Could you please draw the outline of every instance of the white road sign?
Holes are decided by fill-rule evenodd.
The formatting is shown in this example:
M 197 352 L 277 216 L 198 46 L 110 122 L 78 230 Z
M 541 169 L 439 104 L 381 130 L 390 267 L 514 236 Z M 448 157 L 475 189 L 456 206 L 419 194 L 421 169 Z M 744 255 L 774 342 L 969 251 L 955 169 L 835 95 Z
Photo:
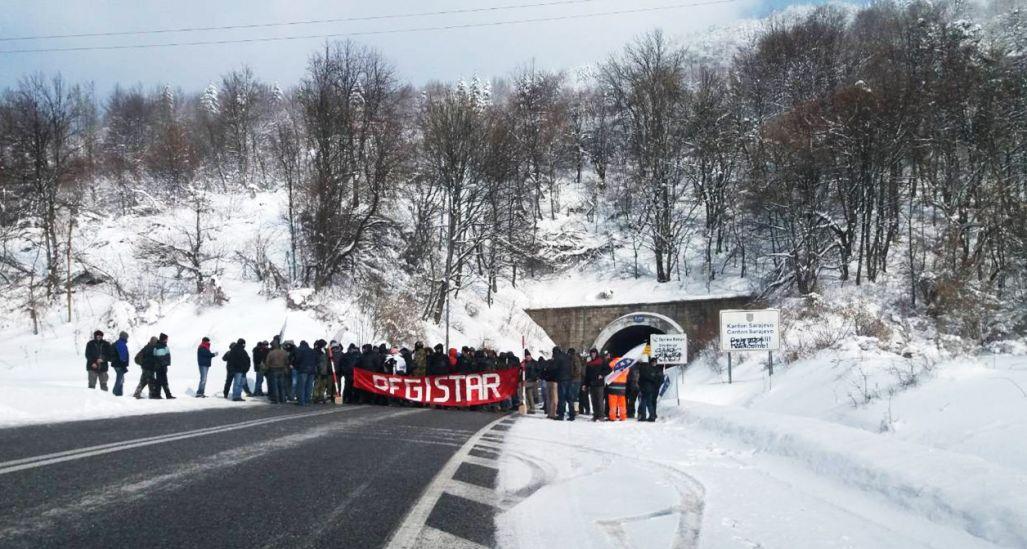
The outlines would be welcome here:
M 727 352 L 750 351 L 778 351 L 780 346 L 780 312 L 776 309 L 765 309 L 761 310 L 720 310 L 720 350 Z
M 650 334 L 651 356 L 656 356 L 661 364 L 667 365 L 678 364 L 685 364 L 687 361 L 687 336 L 684 334 Z

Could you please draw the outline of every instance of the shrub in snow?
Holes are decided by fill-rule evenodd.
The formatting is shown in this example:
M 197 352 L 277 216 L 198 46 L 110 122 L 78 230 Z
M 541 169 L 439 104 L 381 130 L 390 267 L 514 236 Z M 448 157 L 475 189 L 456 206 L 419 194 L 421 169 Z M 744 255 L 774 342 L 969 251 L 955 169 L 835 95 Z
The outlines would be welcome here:
M 607 300 L 612 299 L 614 293 L 614 289 L 608 289 L 600 291 L 596 296 L 598 300 Z
M 120 300 L 114 302 L 102 315 L 100 321 L 102 325 L 111 330 L 118 330 L 139 325 L 140 319 L 135 307 L 126 301 Z
M 473 302 L 467 302 L 464 304 L 464 308 L 467 313 L 469 317 L 473 318 L 477 317 L 479 313 L 479 309 Z
M 314 290 L 310 288 L 293 289 L 289 291 L 286 296 L 287 308 L 295 310 L 302 310 L 308 308 L 310 305 L 310 297 L 314 294 Z

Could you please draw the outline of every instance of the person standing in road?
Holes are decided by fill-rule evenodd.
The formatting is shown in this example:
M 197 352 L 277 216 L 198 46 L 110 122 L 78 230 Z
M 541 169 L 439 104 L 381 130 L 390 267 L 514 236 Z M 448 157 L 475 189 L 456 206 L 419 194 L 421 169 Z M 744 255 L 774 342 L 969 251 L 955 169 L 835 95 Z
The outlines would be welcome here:
M 85 349 L 86 367 L 88 375 L 88 388 L 95 389 L 99 379 L 101 391 L 108 391 L 107 382 L 109 378 L 108 373 L 109 361 L 111 354 L 110 344 L 104 338 L 104 334 L 101 330 L 96 330 L 93 335 L 93 339 L 87 343 Z
M 525 405 L 528 414 L 536 414 L 538 395 L 538 379 L 539 375 L 536 362 L 533 358 L 529 350 L 524 349 L 524 358 L 521 363 L 521 367 L 523 374 L 522 388 Z
M 305 340 L 302 340 L 297 350 L 294 362 L 297 377 L 296 388 L 296 404 L 300 406 L 306 406 L 310 404 L 315 376 L 317 371 L 317 356 L 314 351 Z
M 197 349 L 197 361 L 200 377 L 197 391 L 194 397 L 205 398 L 205 387 L 209 370 L 211 366 L 211 361 L 216 354 L 210 350 L 211 344 L 209 337 L 203 337 L 201 342 Z
M 115 370 L 116 376 L 112 394 L 116 396 L 122 396 L 123 392 L 124 378 L 128 368 L 130 355 L 127 347 L 128 335 L 126 331 L 121 331 L 119 335 L 119 339 L 114 343 L 111 356 L 112 366 Z
M 141 368 L 141 375 L 139 383 L 133 395 L 134 399 L 142 399 L 142 390 L 148 388 L 150 398 L 160 398 L 159 388 L 157 388 L 154 372 L 154 366 L 153 351 L 158 341 L 157 337 L 151 337 L 148 343 L 136 353 L 134 360 Z
M 251 396 L 265 396 L 263 388 L 266 369 L 265 366 L 265 359 L 270 350 L 269 345 L 267 341 L 261 341 L 252 349 L 252 357 L 253 367 L 255 374 L 255 385 Z
M 656 356 L 651 356 L 648 363 L 642 363 L 637 366 L 639 378 L 640 400 L 638 414 L 638 422 L 655 422 L 657 415 L 656 410 L 659 391 L 664 379 L 664 366 L 660 365 Z
M 609 364 L 598 352 L 594 347 L 589 353 L 589 360 L 586 365 L 585 382 L 588 387 L 593 417 L 592 421 L 602 421 L 606 420 L 605 413 L 605 395 L 606 385 L 605 378 L 611 371 Z
M 286 403 L 286 394 L 285 389 L 287 382 L 289 363 L 289 353 L 280 346 L 275 345 L 271 350 L 265 359 L 268 380 L 269 398 L 270 402 L 274 404 Z
M 574 420 L 573 403 L 570 399 L 571 377 L 571 361 L 570 356 L 558 347 L 554 347 L 552 359 L 553 378 L 554 382 L 550 391 L 551 407 L 554 400 L 555 402 L 554 419 L 562 421 L 569 415 L 569 419 Z
M 232 347 L 226 356 L 227 368 L 233 378 L 232 401 L 240 402 L 245 400 L 241 397 L 246 381 L 246 375 L 249 370 L 251 363 L 251 359 L 245 348 L 246 343 L 244 339 L 240 338 Z
M 171 358 L 170 351 L 168 347 L 168 335 L 161 332 L 157 343 L 153 350 L 154 366 L 158 390 L 158 397 L 162 388 L 166 399 L 174 399 L 170 391 L 167 375 L 167 371 L 171 363 Z

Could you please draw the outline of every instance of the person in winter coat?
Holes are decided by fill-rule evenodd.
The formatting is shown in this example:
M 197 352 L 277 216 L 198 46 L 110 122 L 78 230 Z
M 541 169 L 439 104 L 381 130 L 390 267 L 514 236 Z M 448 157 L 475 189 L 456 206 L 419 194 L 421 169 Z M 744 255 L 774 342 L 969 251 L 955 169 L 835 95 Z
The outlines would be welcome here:
M 197 349 L 197 363 L 200 377 L 195 397 L 200 398 L 205 398 L 205 387 L 209 370 L 211 366 L 212 359 L 216 354 L 210 350 L 211 342 L 209 337 L 203 337 Z
M 112 394 L 116 396 L 122 396 L 123 392 L 124 378 L 129 365 L 130 356 L 129 351 L 127 346 L 128 336 L 127 332 L 121 331 L 119 334 L 119 338 L 112 346 L 111 360 L 112 366 L 116 373 L 116 377 L 113 389 Z
M 427 375 L 428 353 L 421 341 L 415 342 L 414 350 L 412 354 L 412 365 L 411 374 L 415 376 L 423 376 Z
M 245 348 L 246 343 L 244 339 L 240 338 L 231 348 L 224 358 L 227 364 L 227 369 L 233 379 L 232 397 L 232 401 L 243 401 L 242 396 L 243 388 L 246 384 L 246 377 L 251 365 L 251 359 Z
M 252 392 L 252 396 L 266 396 L 263 388 L 266 369 L 264 364 L 266 357 L 270 350 L 269 345 L 267 341 L 261 341 L 252 349 L 252 357 L 253 367 L 255 374 L 255 386 Z
M 223 397 L 227 399 L 230 398 L 230 393 L 236 381 L 236 371 L 234 370 L 230 361 L 233 352 L 238 344 L 238 341 L 229 344 L 229 350 L 222 356 L 222 360 L 226 363 L 226 377 L 223 389 Z M 248 386 L 248 381 L 245 375 L 249 369 L 249 356 L 247 353 L 247 365 L 240 387 L 247 397 L 253 397 L 252 393 Z M 245 355 L 245 348 L 243 350 Z
M 306 406 L 310 404 L 316 372 L 317 372 L 318 362 L 317 356 L 315 352 L 304 339 L 297 348 L 294 360 L 294 365 L 297 375 L 297 382 L 296 386 L 297 394 L 297 405 L 302 406 Z
M 535 414 L 538 403 L 538 383 L 539 375 L 537 363 L 533 358 L 529 350 L 524 349 L 524 358 L 520 365 L 522 372 L 522 377 L 521 388 L 526 408 L 528 414 Z
M 320 339 L 314 342 L 314 351 L 317 361 L 314 387 L 312 401 L 316 404 L 320 404 L 331 401 L 334 386 L 331 375 L 331 363 L 328 355 L 326 351 L 327 341 Z
M 574 401 L 578 389 L 572 382 L 571 354 L 563 352 L 559 347 L 554 347 L 553 352 L 554 373 L 557 396 L 556 419 L 561 421 L 567 418 L 572 421 L 575 419 Z
M 626 380 L 626 402 L 627 418 L 632 419 L 635 417 L 637 399 L 639 392 L 639 387 L 638 383 L 639 379 L 637 364 L 630 368 L 630 370 Z
M 628 368 L 622 370 L 615 375 L 607 386 L 607 392 L 609 401 L 608 412 L 608 417 L 609 421 L 623 421 L 627 420 L 626 396 L 628 377 L 635 368 Z M 615 358 L 609 364 L 612 373 L 617 361 Z
M 427 356 L 427 375 L 435 376 L 440 375 L 447 375 L 450 373 L 449 368 L 449 359 L 445 352 L 442 344 L 437 344 L 431 354 Z
M 161 333 L 155 346 L 153 351 L 154 363 L 154 368 L 158 389 L 158 397 L 161 388 L 163 389 L 166 399 L 174 399 L 171 393 L 168 382 L 167 371 L 171 364 L 171 359 L 170 350 L 168 346 L 168 334 Z
M 659 364 L 657 357 L 652 356 L 647 363 L 642 363 L 637 366 L 639 377 L 640 400 L 638 414 L 638 421 L 642 422 L 646 421 L 655 422 L 657 415 L 656 410 L 659 391 L 663 383 L 665 367 Z
M 358 364 L 360 357 L 360 351 L 355 344 L 351 343 L 347 348 L 346 352 L 341 361 L 341 378 L 340 382 L 343 386 L 343 403 L 355 403 L 357 400 L 357 392 L 353 385 L 353 374 L 354 367 Z
M 289 353 L 280 346 L 276 346 L 270 351 L 265 359 L 265 365 L 268 379 L 269 399 L 272 404 L 286 403 L 286 395 L 285 388 L 289 374 Z
M 605 414 L 605 394 L 606 384 L 605 379 L 611 372 L 608 361 L 599 355 L 595 347 L 589 351 L 589 360 L 586 365 L 585 381 L 591 398 L 591 402 L 593 421 L 601 421 L 606 419 Z
M 581 392 L 582 382 L 584 374 L 584 361 L 581 355 L 574 348 L 570 348 L 567 353 L 567 357 L 570 363 L 570 376 L 565 389 L 561 389 L 564 393 L 564 399 L 567 404 L 569 420 L 573 421 L 576 417 L 577 407 Z
M 93 339 L 87 343 L 85 348 L 86 368 L 88 376 L 88 387 L 94 390 L 99 379 L 101 391 L 108 391 L 107 383 L 109 378 L 108 374 L 109 362 L 111 354 L 110 344 L 104 338 L 104 333 L 98 329 L 93 335 Z
M 141 377 L 138 385 L 133 395 L 136 399 L 142 399 L 142 390 L 148 387 L 150 398 L 161 398 L 159 390 L 156 383 L 154 367 L 153 351 L 159 341 L 156 337 L 151 337 L 146 345 L 141 349 L 137 353 L 134 360 L 141 368 Z

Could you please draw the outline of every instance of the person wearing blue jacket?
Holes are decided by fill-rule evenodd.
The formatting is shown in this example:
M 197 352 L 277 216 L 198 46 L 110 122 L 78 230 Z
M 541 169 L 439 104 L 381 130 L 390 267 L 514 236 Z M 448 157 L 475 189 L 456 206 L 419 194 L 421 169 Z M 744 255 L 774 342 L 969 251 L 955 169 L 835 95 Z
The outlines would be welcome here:
M 195 397 L 201 398 L 205 398 L 205 387 L 208 373 L 212 363 L 212 359 L 216 354 L 210 350 L 211 344 L 209 337 L 203 337 L 201 342 L 197 349 L 197 361 L 199 370 L 200 378 Z
M 116 396 L 123 396 L 123 390 L 124 379 L 129 363 L 129 352 L 127 347 L 128 335 L 125 331 L 121 331 L 118 339 L 113 346 L 115 352 L 112 355 L 112 366 L 116 373 L 116 378 L 112 392 Z
M 317 370 L 317 355 L 305 340 L 300 342 L 300 344 L 296 351 L 295 366 L 295 370 L 297 374 L 297 381 L 296 385 L 297 393 L 297 405 L 302 406 L 309 405 L 313 391 L 313 386 Z

